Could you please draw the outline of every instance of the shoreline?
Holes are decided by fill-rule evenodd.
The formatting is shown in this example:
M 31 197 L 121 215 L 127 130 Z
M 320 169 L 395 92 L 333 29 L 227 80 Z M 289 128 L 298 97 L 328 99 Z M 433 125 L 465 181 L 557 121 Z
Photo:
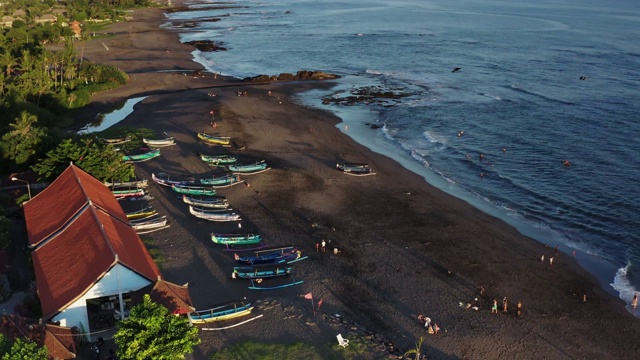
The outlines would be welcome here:
M 536 228 L 530 223 L 522 219 L 513 218 L 490 203 L 486 202 L 463 189 L 453 187 L 447 188 L 446 180 L 433 173 L 429 173 L 429 169 L 412 167 L 394 158 L 403 165 L 406 169 L 424 177 L 425 181 L 439 190 L 464 201 L 490 216 L 497 217 L 502 221 L 515 228 L 523 235 L 537 241 L 542 245 L 550 243 L 546 238 L 552 239 L 558 236 L 563 236 L 559 233 L 553 233 Z M 593 255 L 587 250 L 579 250 L 560 242 L 560 251 L 568 257 L 574 249 L 579 251 L 574 257 L 581 267 L 589 272 L 598 282 L 605 291 L 625 302 L 625 308 L 633 315 L 640 318 L 640 312 L 634 313 L 630 305 L 630 300 L 624 300 L 621 291 L 613 286 L 618 280 L 619 272 L 624 270 L 627 266 L 618 267 L 611 261 L 597 255 Z M 338 105 L 335 109 L 307 104 L 303 101 L 302 105 L 329 112 L 340 118 L 340 122 L 335 126 L 350 120 L 339 114 L 349 116 L 349 110 L 340 110 Z M 369 141 L 365 140 L 359 141 L 352 135 L 354 128 L 352 125 L 350 132 L 340 130 L 346 135 L 373 151 L 385 156 L 389 156 L 374 145 Z M 207 71 L 212 71 L 204 62 L 192 57 L 192 61 Z M 223 77 L 229 80 L 241 81 L 242 78 L 229 75 Z M 339 87 L 344 78 L 332 83 L 331 87 Z M 178 11 L 186 10 L 187 6 L 179 6 Z M 305 95 L 298 95 L 297 99 L 303 99 Z M 357 131 L 367 132 L 367 129 Z M 363 138 L 367 136 L 359 136 Z
M 210 170 L 191 156 L 194 150 L 210 150 L 194 141 L 192 131 L 208 129 L 207 109 L 214 107 L 221 116 L 220 131 L 242 140 L 248 151 L 237 155 L 256 158 L 263 157 L 275 165 L 270 172 L 250 178 L 252 189 L 229 189 L 228 197 L 249 223 L 242 226 L 266 234 L 275 242 L 293 242 L 314 257 L 298 267 L 305 281 L 303 287 L 276 293 L 261 294 L 288 306 L 305 308 L 296 296 L 312 291 L 317 298 L 324 297 L 327 311 L 342 313 L 383 332 L 405 350 L 424 332 L 415 319 L 418 313 L 429 313 L 447 332 L 441 336 L 427 336 L 429 358 L 466 357 L 498 358 L 502 353 L 514 358 L 528 358 L 532 354 L 557 358 L 604 358 L 611 353 L 626 359 L 639 350 L 632 340 L 640 334 L 638 322 L 594 278 L 564 253 L 552 267 L 537 260 L 545 250 L 539 243 L 518 233 L 513 227 L 426 183 L 423 178 L 383 155 L 374 153 L 342 133 L 334 126 L 342 120 L 322 110 L 306 108 L 285 101 L 298 92 L 331 83 L 296 83 L 246 84 L 208 74 L 198 79 L 154 73 L 167 63 L 190 70 L 201 67 L 190 59 L 190 47 L 179 43 L 177 32 L 154 26 L 163 23 L 162 9 L 148 9 L 134 12 L 134 22 L 114 25 L 137 30 L 112 37 L 107 54 L 97 40 L 84 56 L 94 61 L 113 64 L 136 76 L 124 87 L 96 96 L 86 115 L 119 99 L 151 94 L 122 124 L 142 126 L 175 134 L 183 150 L 169 149 L 161 161 L 141 164 L 135 173 L 147 175 L 154 171 L 204 173 Z M 168 280 L 189 281 L 195 306 L 204 307 L 212 293 L 203 287 L 212 280 L 230 294 L 244 291 L 235 284 L 228 287 L 226 277 L 231 261 L 202 236 L 213 226 L 194 221 L 159 189 L 155 188 L 153 206 L 179 224 L 157 235 L 169 269 L 163 271 Z M 306 324 L 281 324 L 275 315 L 253 328 L 239 328 L 227 332 L 227 338 L 288 339 L 287 332 L 292 331 L 315 342 L 331 339 L 336 331 L 318 324 L 311 332 Z M 334 171 L 335 161 L 359 161 L 363 158 L 373 165 L 379 175 L 357 180 Z M 520 318 L 501 315 L 496 319 L 488 312 L 490 299 L 508 296 L 513 304 L 522 300 L 525 315 Z M 137 41 L 126 36 L 162 38 L 170 59 L 159 57 L 150 40 L 148 48 L 129 49 L 127 45 Z M 312 243 L 326 236 L 345 251 L 339 256 L 316 254 Z M 471 313 L 458 307 L 458 301 L 472 301 L 481 285 L 487 290 L 478 312 Z M 225 344 L 204 333 L 201 356 Z M 310 223 L 330 224 L 337 232 L 312 229 Z M 250 94 L 246 97 L 236 97 L 232 86 L 243 86 Z M 145 61 L 132 62 L 112 54 L 117 51 Z M 268 89 L 286 102 L 281 106 L 265 93 Z M 595 330 L 592 317 L 605 315 Z M 218 96 L 209 99 L 204 89 L 212 89 Z M 589 296 L 586 305 L 579 299 L 582 292 Z M 275 333 L 265 337 L 256 327 Z M 173 245 L 191 256 L 176 254 Z M 387 212 L 387 208 L 402 209 L 397 214 Z M 501 336 L 503 344 L 496 344 L 495 336 Z M 301 312 L 310 319 L 309 308 Z M 231 88 L 214 88 L 228 83 Z M 589 343 L 597 337 L 599 344 Z

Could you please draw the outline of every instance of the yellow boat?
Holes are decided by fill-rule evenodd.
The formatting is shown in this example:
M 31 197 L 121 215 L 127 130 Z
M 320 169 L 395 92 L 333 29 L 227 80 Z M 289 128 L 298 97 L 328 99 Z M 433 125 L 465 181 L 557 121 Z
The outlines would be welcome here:
M 250 314 L 255 307 L 250 303 L 245 303 L 242 301 L 235 301 L 208 310 L 196 311 L 190 314 L 191 322 L 195 324 L 200 324 L 221 321 L 242 317 Z

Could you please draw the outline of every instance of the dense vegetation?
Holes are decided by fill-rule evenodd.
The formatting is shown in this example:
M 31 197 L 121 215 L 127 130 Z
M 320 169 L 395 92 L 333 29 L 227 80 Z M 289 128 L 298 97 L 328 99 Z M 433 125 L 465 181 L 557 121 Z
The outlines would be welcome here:
M 80 154 L 78 158 L 70 156 L 64 160 L 91 159 L 95 161 L 104 161 L 102 168 L 114 169 L 121 168 L 122 159 L 105 154 L 114 150 L 98 142 L 90 142 L 73 133 L 61 130 L 73 124 L 74 111 L 88 104 L 93 94 L 125 84 L 129 78 L 125 73 L 114 67 L 95 64 L 78 57 L 77 49 L 84 39 L 75 35 L 68 24 L 74 21 L 79 21 L 84 33 L 100 21 L 115 21 L 124 17 L 128 8 L 135 6 L 149 6 L 149 0 L 78 0 L 71 1 L 37 0 L 17 0 L 4 4 L 0 11 L 14 18 L 12 26 L 0 30 L 0 155 L 3 160 L 0 164 L 0 173 L 26 170 L 42 162 L 43 158 L 60 158 L 61 153 Z M 59 175 L 49 167 L 39 165 L 36 169 L 45 181 Z M 97 177 L 102 180 L 109 178 L 134 175 L 131 168 L 121 172 Z M 47 14 L 57 16 L 57 22 L 37 22 L 36 18 Z M 92 155 L 87 158 L 87 151 Z
M 45 347 L 39 347 L 36 343 L 26 339 L 17 339 L 12 343 L 2 334 L 0 334 L 0 359 L 3 360 L 24 359 L 35 360 L 48 360 L 47 351 Z
M 170 360 L 184 358 L 184 354 L 193 352 L 193 348 L 201 342 L 198 336 L 198 328 L 192 325 L 186 317 L 172 315 L 166 307 L 151 300 L 149 295 L 144 295 L 143 302 L 133 307 L 128 318 L 117 322 L 117 330 L 114 339 L 118 347 L 117 353 L 118 359 L 124 360 L 163 359 Z

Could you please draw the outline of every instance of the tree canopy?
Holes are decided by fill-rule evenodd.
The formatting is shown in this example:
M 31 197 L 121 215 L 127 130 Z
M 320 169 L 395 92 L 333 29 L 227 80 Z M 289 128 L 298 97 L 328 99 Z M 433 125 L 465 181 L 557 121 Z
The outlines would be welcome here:
M 18 338 L 15 341 L 7 351 L 7 341 L 4 337 L 0 340 L 1 346 L 5 349 L 0 349 L 0 350 L 4 350 L 2 354 L 2 360 L 15 360 L 19 359 L 40 360 L 48 360 L 48 353 L 46 347 L 40 347 L 34 342 L 30 340 Z
M 186 318 L 171 314 L 167 308 L 152 301 L 149 295 L 145 295 L 142 303 L 135 306 L 131 309 L 129 317 L 117 323 L 117 331 L 114 337 L 115 341 L 118 346 L 117 357 L 122 360 L 142 360 L 149 359 L 170 360 L 183 358 L 185 354 L 193 352 L 193 347 L 200 343 L 198 336 L 198 329 L 190 324 Z
M 44 179 L 52 179 L 56 177 L 66 169 L 71 162 L 99 180 L 104 181 L 117 179 L 125 181 L 135 177 L 134 169 L 133 165 L 124 162 L 122 154 L 114 150 L 112 146 L 103 144 L 101 141 L 93 139 L 74 139 L 72 138 L 63 140 L 55 149 L 48 152 L 45 158 L 41 160 L 31 168 Z

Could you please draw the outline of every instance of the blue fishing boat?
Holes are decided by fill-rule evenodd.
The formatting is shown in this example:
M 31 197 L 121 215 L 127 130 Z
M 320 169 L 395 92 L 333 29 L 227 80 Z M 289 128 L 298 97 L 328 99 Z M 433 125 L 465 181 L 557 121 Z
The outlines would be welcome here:
M 234 257 L 237 262 L 248 265 L 273 264 L 290 263 L 305 259 L 307 257 L 302 257 L 302 252 L 293 246 L 288 246 L 284 247 L 270 248 L 267 249 L 256 251 L 251 255 L 241 256 L 234 253 Z
M 211 233 L 211 240 L 215 243 L 219 244 L 232 245 L 246 245 L 260 243 L 262 240 L 262 236 L 254 234 L 217 234 Z
M 265 160 L 261 160 L 251 164 L 239 164 L 229 165 L 229 171 L 236 173 L 243 173 L 245 174 L 256 173 L 268 170 L 268 168 Z
M 228 174 L 220 177 L 204 178 L 199 180 L 200 184 L 209 185 L 213 187 L 226 187 L 242 183 L 238 174 Z
M 287 265 L 259 265 L 255 266 L 238 266 L 233 268 L 232 279 L 260 279 L 284 276 L 289 276 L 292 272 L 292 267 Z
M 132 163 L 133 162 L 139 162 L 144 161 L 160 156 L 160 149 L 152 150 L 148 148 L 143 148 L 130 152 L 123 156 L 123 161 Z
M 174 184 L 170 186 L 172 186 L 172 190 L 177 193 L 181 194 L 192 195 L 197 195 L 212 196 L 216 194 L 216 190 L 209 186 L 192 186 L 186 185 Z

